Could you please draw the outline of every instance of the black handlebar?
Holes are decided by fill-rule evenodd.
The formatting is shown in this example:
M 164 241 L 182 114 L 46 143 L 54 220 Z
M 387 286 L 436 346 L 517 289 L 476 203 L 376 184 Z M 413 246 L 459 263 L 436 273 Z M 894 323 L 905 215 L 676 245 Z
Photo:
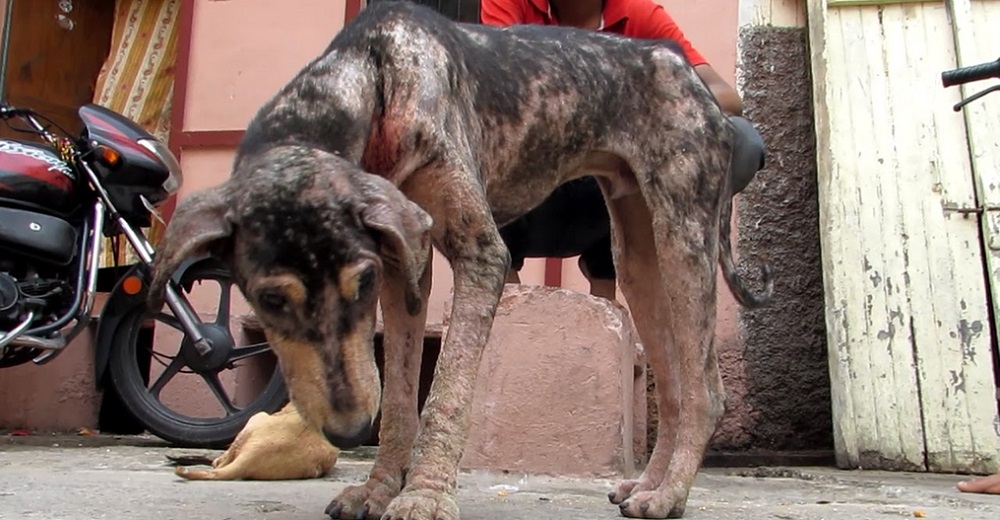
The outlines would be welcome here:
M 33 113 L 30 109 L 18 108 L 11 105 L 3 101 L 0 101 L 0 120 L 4 120 L 19 117 L 32 115 Z
M 941 74 L 943 87 L 948 87 L 986 79 L 996 77 L 1000 78 L 1000 58 L 998 60 L 946 71 Z

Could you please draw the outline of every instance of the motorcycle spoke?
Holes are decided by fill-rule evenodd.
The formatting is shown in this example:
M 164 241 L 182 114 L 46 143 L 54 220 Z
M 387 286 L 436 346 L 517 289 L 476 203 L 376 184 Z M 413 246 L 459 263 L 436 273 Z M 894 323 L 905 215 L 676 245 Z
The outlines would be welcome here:
M 242 347 L 234 348 L 231 352 L 229 359 L 229 362 L 234 362 L 261 354 L 270 351 L 271 349 L 268 343 L 264 342 Z
M 179 373 L 184 366 L 184 360 L 180 355 L 174 357 L 170 363 L 166 367 L 149 390 L 150 394 L 157 399 L 159 399 L 159 395 L 163 388 L 175 375 Z
M 164 324 L 179 331 L 184 332 L 183 327 L 175 316 L 161 312 L 159 312 L 154 314 L 154 318 Z
M 215 324 L 229 327 L 229 323 L 230 311 L 232 282 L 224 282 L 220 281 L 220 299 Z
M 235 407 L 230 400 L 223 387 L 217 373 L 203 373 L 201 375 L 220 403 L 226 411 L 228 416 L 239 412 L 239 409 Z

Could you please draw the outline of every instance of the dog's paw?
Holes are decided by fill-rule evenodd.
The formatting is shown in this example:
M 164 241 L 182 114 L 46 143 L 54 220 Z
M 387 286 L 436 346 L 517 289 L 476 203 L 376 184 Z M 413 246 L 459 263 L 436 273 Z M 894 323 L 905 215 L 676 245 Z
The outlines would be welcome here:
M 387 511 L 381 520 L 459 520 L 459 508 L 453 496 L 440 492 L 428 490 L 415 490 L 405 492 L 390 503 Z
M 620 504 L 627 499 L 634 493 L 638 492 L 647 491 L 656 487 L 650 480 L 641 479 L 625 480 L 619 483 L 615 490 L 608 493 L 608 498 L 612 504 Z
M 686 507 L 687 493 L 673 491 L 668 488 L 660 488 L 655 490 L 645 491 L 636 491 L 624 501 L 618 505 L 623 516 L 631 518 L 644 518 L 655 519 L 678 518 L 683 517 Z
M 349 486 L 336 496 L 326 508 L 325 513 L 333 520 L 379 520 L 385 512 L 388 505 L 400 492 L 399 486 L 387 483 L 382 480 L 370 479 L 360 486 Z

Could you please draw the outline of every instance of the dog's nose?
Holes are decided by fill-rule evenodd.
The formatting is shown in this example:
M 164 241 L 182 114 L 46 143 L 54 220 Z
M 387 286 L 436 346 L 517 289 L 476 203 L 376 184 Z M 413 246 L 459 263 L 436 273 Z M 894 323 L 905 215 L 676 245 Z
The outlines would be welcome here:
M 370 421 L 354 432 L 345 434 L 345 432 L 341 431 L 334 432 L 324 428 L 323 432 L 327 440 L 334 446 L 340 449 L 351 449 L 359 446 L 368 440 L 371 434 L 371 424 Z

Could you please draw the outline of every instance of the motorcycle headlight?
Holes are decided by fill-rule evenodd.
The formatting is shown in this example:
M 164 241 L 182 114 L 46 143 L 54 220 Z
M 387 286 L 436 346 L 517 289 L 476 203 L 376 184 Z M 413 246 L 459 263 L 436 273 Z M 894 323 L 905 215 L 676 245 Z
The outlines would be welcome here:
M 167 168 L 169 173 L 168 178 L 164 181 L 162 186 L 168 195 L 174 195 L 180 188 L 183 181 L 180 165 L 176 158 L 166 145 L 158 140 L 152 139 L 142 139 L 137 142 L 158 157 Z

